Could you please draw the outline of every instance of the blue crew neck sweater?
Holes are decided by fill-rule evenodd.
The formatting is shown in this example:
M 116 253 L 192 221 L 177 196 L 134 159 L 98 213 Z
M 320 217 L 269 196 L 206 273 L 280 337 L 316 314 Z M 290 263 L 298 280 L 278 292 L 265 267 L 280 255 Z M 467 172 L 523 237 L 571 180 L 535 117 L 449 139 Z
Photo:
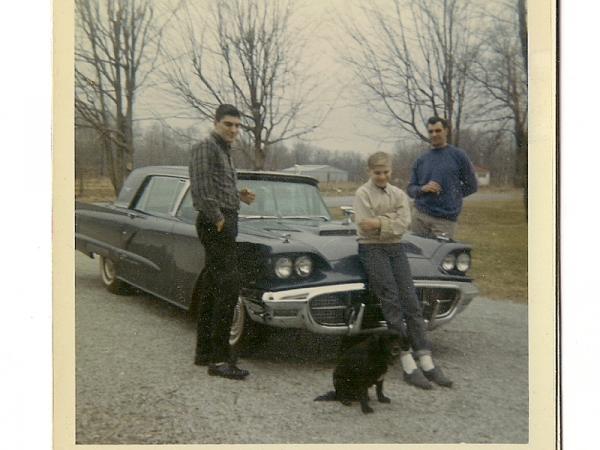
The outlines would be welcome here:
M 433 148 L 419 157 L 413 165 L 410 183 L 407 190 L 410 197 L 415 198 L 415 207 L 420 211 L 431 216 L 449 220 L 456 221 L 462 209 L 463 198 L 477 191 L 477 180 L 471 163 L 464 150 L 449 145 L 442 148 Z M 425 193 L 421 191 L 421 187 L 430 181 L 435 181 L 440 184 L 442 189 L 441 193 Z

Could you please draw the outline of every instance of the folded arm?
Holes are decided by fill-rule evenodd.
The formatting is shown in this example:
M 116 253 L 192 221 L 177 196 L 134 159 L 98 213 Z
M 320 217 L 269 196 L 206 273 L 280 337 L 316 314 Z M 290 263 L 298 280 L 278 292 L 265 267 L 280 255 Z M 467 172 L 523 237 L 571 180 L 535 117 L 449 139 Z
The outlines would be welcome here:
M 354 200 L 355 220 L 362 233 L 368 236 L 378 237 L 382 240 L 396 237 L 400 237 L 405 233 L 409 226 L 411 221 L 410 207 L 407 196 L 403 194 L 398 206 L 391 211 L 384 214 L 376 215 L 370 201 L 368 194 L 364 191 L 358 191 Z

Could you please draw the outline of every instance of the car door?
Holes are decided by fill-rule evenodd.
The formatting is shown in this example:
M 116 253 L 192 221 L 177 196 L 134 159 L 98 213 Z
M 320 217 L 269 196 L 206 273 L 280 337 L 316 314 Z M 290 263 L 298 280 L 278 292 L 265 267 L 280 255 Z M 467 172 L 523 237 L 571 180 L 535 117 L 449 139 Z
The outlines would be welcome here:
M 129 213 L 129 224 L 123 237 L 124 241 L 125 257 L 120 266 L 122 276 L 131 283 L 143 289 L 172 302 L 173 294 L 173 278 L 172 230 L 174 223 L 174 208 L 183 192 L 185 180 L 177 177 L 165 176 L 153 176 L 147 181 L 143 192 Z
M 195 226 L 197 211 L 194 209 L 190 191 L 188 188 L 176 213 L 176 220 L 172 230 L 173 236 L 172 244 L 173 246 L 173 256 L 175 263 L 173 267 L 174 291 L 175 301 L 180 304 L 188 308 L 191 304 L 192 298 L 197 280 L 205 265 L 205 251 L 198 237 Z

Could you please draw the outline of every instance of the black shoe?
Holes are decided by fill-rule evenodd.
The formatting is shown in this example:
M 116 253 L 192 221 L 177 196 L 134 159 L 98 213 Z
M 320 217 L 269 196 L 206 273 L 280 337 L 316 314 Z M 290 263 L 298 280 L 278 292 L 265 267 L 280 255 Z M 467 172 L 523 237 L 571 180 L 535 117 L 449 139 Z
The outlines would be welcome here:
M 450 388 L 454 383 L 446 377 L 440 368 L 436 366 L 432 369 L 428 371 L 423 371 L 424 376 L 429 380 L 441 386 Z
M 198 355 L 195 357 L 194 364 L 200 366 L 205 366 L 209 365 L 210 361 L 210 356 L 208 355 Z
M 404 379 L 407 383 L 422 389 L 429 390 L 433 388 L 432 384 L 428 380 L 424 375 L 421 369 L 417 368 L 409 374 L 403 371 Z
M 242 369 L 240 369 L 234 365 L 229 363 L 225 363 L 219 365 L 209 364 L 208 369 L 208 374 L 212 376 L 219 376 L 225 378 L 239 380 L 245 379 L 249 375 L 249 371 Z

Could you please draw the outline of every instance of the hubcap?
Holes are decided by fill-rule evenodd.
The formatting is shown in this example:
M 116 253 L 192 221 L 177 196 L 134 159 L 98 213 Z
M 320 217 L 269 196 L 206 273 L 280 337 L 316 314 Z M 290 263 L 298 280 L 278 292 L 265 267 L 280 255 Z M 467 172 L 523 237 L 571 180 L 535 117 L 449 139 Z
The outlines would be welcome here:
M 234 345 L 238 343 L 242 336 L 244 328 L 245 316 L 245 311 L 244 307 L 240 298 L 238 298 L 238 301 L 235 307 L 232 324 L 230 331 L 230 336 L 229 341 L 230 345 Z
M 103 257 L 102 266 L 102 272 L 103 278 L 106 284 L 110 284 L 115 280 L 116 274 L 114 264 L 110 259 L 106 258 Z

